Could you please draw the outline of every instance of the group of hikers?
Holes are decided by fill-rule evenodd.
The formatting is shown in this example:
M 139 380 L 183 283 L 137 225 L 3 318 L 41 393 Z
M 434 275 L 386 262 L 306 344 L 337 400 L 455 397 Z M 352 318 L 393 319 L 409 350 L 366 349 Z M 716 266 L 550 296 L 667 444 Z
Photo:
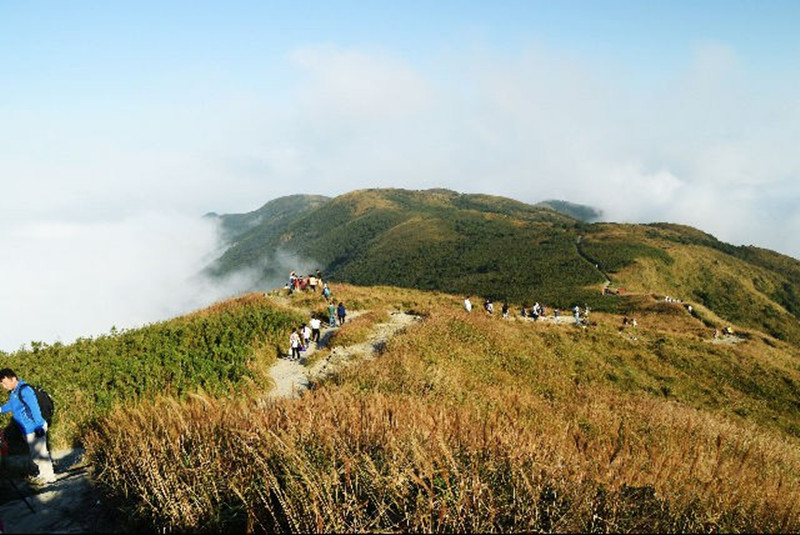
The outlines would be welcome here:
M 531 318 L 535 321 L 547 317 L 547 307 L 537 302 L 529 308 L 523 303 L 520 308 L 519 316 L 523 318 Z M 571 309 L 575 324 L 579 326 L 587 324 L 590 310 L 587 304 L 582 310 L 577 304 Z M 733 336 L 733 330 L 729 325 L 722 329 L 717 328 L 713 329 L 713 338 L 718 340 L 722 336 Z M 636 318 L 623 316 L 620 332 L 628 328 L 636 329 L 638 325 Z M 486 298 L 483 303 L 483 311 L 490 316 L 494 316 L 494 304 L 492 298 Z M 470 295 L 464 297 L 463 306 L 467 313 L 472 313 L 473 307 Z M 509 316 L 510 308 L 508 302 L 504 301 L 501 308 L 502 316 L 506 320 Z M 552 318 L 558 322 L 562 312 L 559 308 L 554 308 Z M 684 303 L 679 299 L 666 296 L 663 300 L 669 303 Z M 687 313 L 697 318 L 693 305 L 686 305 Z
M 547 317 L 547 307 L 539 302 L 535 302 L 529 309 L 524 302 L 520 308 L 520 317 L 527 318 L 531 318 L 535 321 L 541 318 Z M 590 310 L 587 304 L 583 310 L 576 304 L 572 310 L 576 325 L 579 325 L 588 318 Z M 483 309 L 490 316 L 494 314 L 494 304 L 492 299 L 488 298 L 484 300 Z M 509 318 L 510 309 L 508 301 L 504 301 L 501 308 L 502 317 L 505 319 Z M 467 295 L 463 302 L 466 312 L 470 313 L 473 308 L 471 300 L 471 296 Z M 562 311 L 558 308 L 553 308 L 553 317 L 557 322 Z
M 347 312 L 344 304 L 341 300 L 336 304 L 332 297 L 330 288 L 322 279 L 321 273 L 318 268 L 314 274 L 310 274 L 305 277 L 299 277 L 294 270 L 290 272 L 288 288 L 291 295 L 296 290 L 316 292 L 317 287 L 322 287 L 322 296 L 327 303 L 328 327 L 342 326 L 345 322 Z M 301 352 L 307 349 L 312 341 L 319 346 L 320 340 L 320 331 L 323 321 L 312 314 L 311 318 L 308 323 L 304 324 L 293 330 L 289 337 L 289 345 L 290 349 L 289 360 L 299 361 Z
M 330 299 L 331 293 L 330 289 L 327 284 L 323 282 L 321 271 L 317 268 L 314 274 L 309 274 L 305 276 L 298 276 L 296 271 L 292 270 L 289 275 L 289 282 L 286 287 L 291 295 L 294 291 L 307 291 L 316 292 L 318 287 L 322 289 L 322 295 L 326 300 Z

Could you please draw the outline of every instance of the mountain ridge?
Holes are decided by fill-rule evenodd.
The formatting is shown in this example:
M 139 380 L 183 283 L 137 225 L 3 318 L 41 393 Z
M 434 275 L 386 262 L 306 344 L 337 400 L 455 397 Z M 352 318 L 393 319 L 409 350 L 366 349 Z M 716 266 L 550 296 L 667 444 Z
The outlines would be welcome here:
M 765 249 L 727 244 L 699 229 L 671 223 L 627 224 L 582 221 L 557 209 L 575 212 L 577 206 L 586 215 L 600 212 L 563 201 L 548 201 L 532 205 L 500 196 L 460 193 L 447 189 L 415 190 L 374 188 L 353 191 L 333 198 L 300 195 L 275 199 L 254 213 L 220 216 L 231 230 L 228 248 L 207 271 L 220 277 L 249 267 L 261 274 L 256 287 L 283 282 L 292 268 L 302 273 L 320 269 L 329 280 L 365 285 L 383 284 L 472 295 L 530 305 L 536 300 L 561 309 L 580 304 L 611 311 L 625 307 L 614 297 L 603 296 L 603 288 L 672 296 L 704 305 L 723 320 L 763 330 L 776 337 L 800 343 L 800 261 Z

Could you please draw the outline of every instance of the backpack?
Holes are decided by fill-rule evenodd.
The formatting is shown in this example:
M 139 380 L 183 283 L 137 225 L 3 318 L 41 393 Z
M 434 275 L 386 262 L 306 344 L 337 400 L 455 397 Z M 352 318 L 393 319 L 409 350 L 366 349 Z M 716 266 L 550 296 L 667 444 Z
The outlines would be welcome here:
M 23 399 L 21 393 L 22 388 L 27 387 L 32 388 L 36 396 L 42 417 L 47 423 L 49 428 L 52 422 L 52 418 L 54 410 L 54 403 L 50 395 L 44 388 L 26 383 L 20 389 L 20 400 L 26 408 L 28 413 L 32 417 L 31 409 Z

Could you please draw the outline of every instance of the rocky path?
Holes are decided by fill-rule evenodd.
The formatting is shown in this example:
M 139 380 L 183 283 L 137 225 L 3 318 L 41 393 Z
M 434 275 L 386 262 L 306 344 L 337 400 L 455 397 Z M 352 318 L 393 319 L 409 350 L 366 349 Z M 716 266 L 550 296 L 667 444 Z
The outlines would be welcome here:
M 116 532 L 118 523 L 109 509 L 103 507 L 100 496 L 89 482 L 87 464 L 83 461 L 82 450 L 65 450 L 53 454 L 58 481 L 38 491 L 30 486 L 23 480 L 13 478 L 14 466 L 26 461 L 24 456 L 16 456 L 6 459 L 5 473 L 0 484 L 0 533 L 81 533 Z
M 392 312 L 388 322 L 377 324 L 374 328 L 368 340 L 362 343 L 344 347 L 334 347 L 329 355 L 310 366 L 305 366 L 300 362 L 293 361 L 286 359 L 279 359 L 270 371 L 275 387 L 269 393 L 269 398 L 280 398 L 297 397 L 310 388 L 311 383 L 323 379 L 334 371 L 351 363 L 374 358 L 383 348 L 388 340 L 399 331 L 420 320 L 418 316 L 411 315 L 400 312 Z M 304 358 L 310 357 L 317 349 L 321 349 L 327 346 L 335 328 L 322 329 L 320 343 L 318 347 L 313 343 L 304 354 Z

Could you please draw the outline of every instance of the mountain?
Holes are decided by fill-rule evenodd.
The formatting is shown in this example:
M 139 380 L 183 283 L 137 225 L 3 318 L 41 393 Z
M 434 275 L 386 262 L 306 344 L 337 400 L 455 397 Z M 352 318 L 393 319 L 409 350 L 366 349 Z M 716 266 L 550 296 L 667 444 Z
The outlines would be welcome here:
M 298 214 L 302 214 L 309 210 L 313 210 L 330 200 L 330 198 L 317 195 L 292 195 L 270 201 L 255 211 L 243 214 L 237 214 L 219 215 L 215 213 L 208 213 L 204 217 L 219 221 L 224 237 L 229 240 L 233 240 L 245 233 L 258 227 L 277 228 L 288 223 Z
M 259 286 L 285 281 L 290 268 L 302 273 L 320 268 L 328 280 L 365 285 L 382 284 L 470 295 L 530 305 L 536 300 L 561 309 L 584 303 L 598 310 L 625 312 L 632 306 L 624 293 L 664 295 L 694 303 L 705 316 L 709 328 L 730 323 L 759 330 L 778 338 L 800 344 L 800 261 L 761 248 L 728 245 L 701 231 L 687 226 L 664 223 L 641 225 L 584 222 L 599 216 L 598 210 L 557 200 L 531 205 L 503 197 L 459 193 L 447 190 L 366 189 L 331 198 L 299 195 L 274 200 L 251 214 L 219 216 L 230 241 L 228 249 L 207 271 L 214 276 L 224 276 L 246 268 L 260 272 Z M 623 288 L 622 296 L 602 296 L 604 285 L 615 291 Z
M 535 204 L 538 206 L 550 208 L 558 212 L 584 222 L 595 222 L 600 220 L 603 215 L 601 211 L 589 206 L 577 204 L 559 200 L 548 200 Z

